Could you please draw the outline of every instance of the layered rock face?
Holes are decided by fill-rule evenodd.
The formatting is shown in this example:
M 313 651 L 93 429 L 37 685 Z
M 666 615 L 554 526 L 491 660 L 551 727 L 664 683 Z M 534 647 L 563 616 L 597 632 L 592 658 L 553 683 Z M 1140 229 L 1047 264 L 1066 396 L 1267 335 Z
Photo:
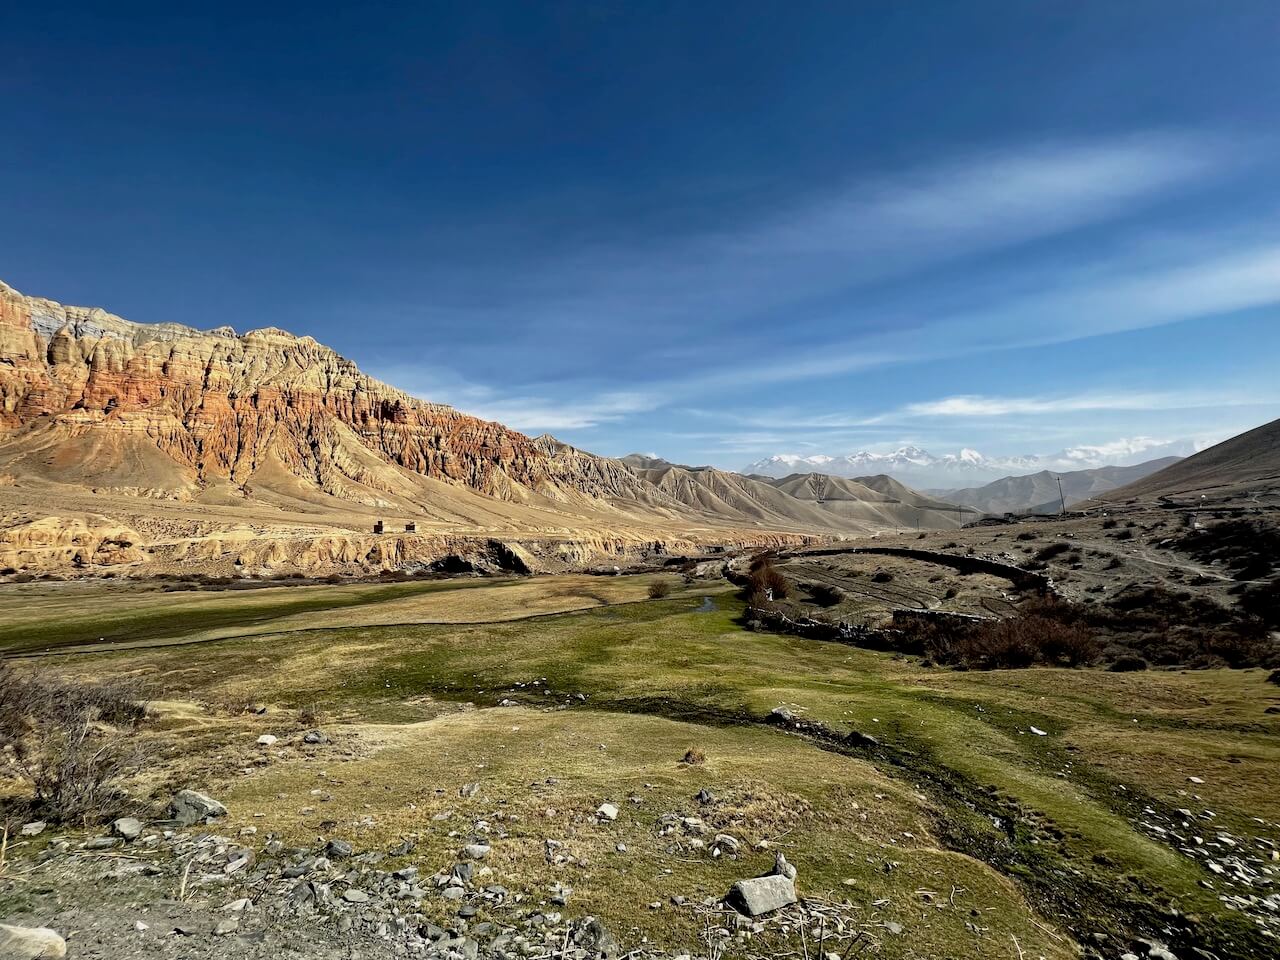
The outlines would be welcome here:
M 0 282 L 0 434 L 50 423 L 70 432 L 111 428 L 147 440 L 188 472 L 196 484 L 222 478 L 241 485 L 272 459 L 329 495 L 344 497 L 352 482 L 377 490 L 394 488 L 395 476 L 380 469 L 384 464 L 466 487 L 490 497 L 517 501 L 532 492 L 560 501 L 583 497 L 649 498 L 631 473 L 609 461 L 539 443 L 515 431 L 461 413 L 448 406 L 420 401 L 361 373 L 355 365 L 314 340 L 267 327 L 240 335 L 226 327 L 204 332 L 174 324 L 136 325 L 97 308 L 68 307 L 49 300 L 27 297 Z

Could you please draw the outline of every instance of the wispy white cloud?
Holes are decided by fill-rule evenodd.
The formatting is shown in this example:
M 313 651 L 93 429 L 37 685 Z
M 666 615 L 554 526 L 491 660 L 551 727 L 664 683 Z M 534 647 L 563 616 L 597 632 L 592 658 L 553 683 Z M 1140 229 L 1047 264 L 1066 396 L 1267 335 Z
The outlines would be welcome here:
M 1229 250 L 1201 250 L 1199 257 L 1170 264 L 1118 263 L 1103 271 L 1091 266 L 1060 269 L 1054 287 L 1038 294 L 998 301 L 964 313 L 930 313 L 904 319 L 899 328 L 823 343 L 808 341 L 803 349 L 778 349 L 761 362 L 745 364 L 697 379 L 697 383 L 745 385 L 792 382 L 842 375 L 873 368 L 955 358 L 994 351 L 1053 345 L 1092 337 L 1162 326 L 1190 319 L 1222 315 L 1254 308 L 1280 306 L 1280 243 L 1263 243 Z
M 661 399 L 645 393 L 614 392 L 588 397 L 579 402 L 560 402 L 540 397 L 513 397 L 480 404 L 467 411 L 483 419 L 493 420 L 523 431 L 544 431 L 586 429 L 621 420 L 632 415 L 653 410 L 661 404 Z
M 1235 392 L 1212 392 L 1191 390 L 1172 392 L 1106 392 L 1053 396 L 1007 396 L 957 395 L 930 401 L 911 403 L 898 410 L 872 419 L 939 417 L 983 418 L 1013 416 L 1057 415 L 1090 411 L 1156 411 L 1260 405 L 1277 402 L 1280 398 Z

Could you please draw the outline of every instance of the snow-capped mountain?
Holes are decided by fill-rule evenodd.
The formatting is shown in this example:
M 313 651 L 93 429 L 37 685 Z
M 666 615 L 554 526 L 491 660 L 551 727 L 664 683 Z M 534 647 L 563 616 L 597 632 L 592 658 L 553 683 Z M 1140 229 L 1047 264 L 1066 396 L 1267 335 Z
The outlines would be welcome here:
M 1189 441 L 1167 441 L 1138 437 L 1097 446 L 1075 446 L 1050 455 L 989 457 L 969 447 L 954 453 L 935 455 L 917 446 L 907 445 L 886 453 L 876 453 L 864 450 L 843 456 L 779 454 L 749 464 L 740 472 L 778 478 L 800 472 L 816 472 L 845 477 L 885 474 L 918 489 L 946 490 L 986 483 L 1003 477 L 1026 475 L 1044 470 L 1068 471 L 1110 466 L 1125 466 L 1163 457 L 1189 455 L 1196 452 L 1196 445 Z

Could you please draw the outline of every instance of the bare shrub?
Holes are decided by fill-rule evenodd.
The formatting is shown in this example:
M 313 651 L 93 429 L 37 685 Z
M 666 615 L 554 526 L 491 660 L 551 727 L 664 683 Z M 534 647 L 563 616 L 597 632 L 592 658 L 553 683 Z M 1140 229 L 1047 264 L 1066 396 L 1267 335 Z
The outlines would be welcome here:
M 315 727 L 322 723 L 324 716 L 322 708 L 316 703 L 312 702 L 305 705 L 299 710 L 298 719 L 299 724 L 308 727 Z
M 1071 545 L 1065 542 L 1056 542 L 1046 546 L 1038 551 L 1035 555 L 1035 559 L 1039 561 L 1044 562 L 1054 558 L 1071 550 Z
M 1147 670 L 1149 665 L 1144 658 L 1135 654 L 1123 653 L 1116 657 L 1107 669 L 1111 672 L 1135 672 Z
M 774 602 L 786 599 L 791 596 L 792 588 L 790 581 L 773 566 L 770 558 L 766 557 L 753 562 L 752 568 L 747 580 L 746 593 L 752 606 L 766 605 L 770 602 Z M 756 603 L 757 598 L 762 602 Z
M 706 756 L 704 751 L 700 747 L 690 746 L 680 762 L 689 765 L 700 765 L 706 762 Z
M 827 584 L 817 583 L 809 586 L 809 592 L 815 603 L 824 607 L 829 607 L 837 605 L 845 599 L 845 593 L 837 587 Z
M 905 632 L 907 652 L 919 653 L 935 662 L 971 669 L 1000 669 L 1023 668 L 1038 664 L 1080 666 L 1095 662 L 1102 654 L 1091 630 L 1084 624 L 1075 608 L 1050 598 L 1025 603 L 1015 616 L 1001 620 L 983 621 L 943 618 L 911 624 Z
M 672 591 L 672 586 L 668 581 L 660 580 L 650 584 L 647 591 L 649 599 L 662 599 L 668 597 Z
M 82 684 L 20 671 L 0 665 L 0 771 L 30 786 L 33 804 L 43 817 L 55 822 L 87 824 L 103 820 L 121 807 L 124 801 L 121 783 L 141 766 L 142 754 L 135 735 L 146 714 L 136 686 L 119 683 Z

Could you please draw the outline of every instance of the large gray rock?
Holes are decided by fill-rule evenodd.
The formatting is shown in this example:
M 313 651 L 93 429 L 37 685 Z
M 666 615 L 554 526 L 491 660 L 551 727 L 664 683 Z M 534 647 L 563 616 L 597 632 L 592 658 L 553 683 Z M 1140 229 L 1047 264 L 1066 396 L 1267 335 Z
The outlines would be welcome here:
M 208 796 L 192 790 L 182 790 L 177 793 L 170 804 L 170 813 L 173 819 L 185 826 L 190 826 L 208 819 L 226 816 L 228 811 L 224 805 Z
M 47 928 L 26 928 L 0 923 L 0 958 L 7 960 L 55 960 L 66 957 L 66 944 L 62 937 L 54 931 Z
M 129 817 L 123 817 L 114 821 L 111 826 L 114 833 L 126 840 L 134 840 L 139 836 L 143 828 L 143 824 L 137 818 Z
M 774 874 L 766 876 L 738 881 L 730 888 L 725 900 L 730 906 L 749 917 L 756 917 L 773 912 L 797 902 L 797 895 L 793 879 L 783 875 Z

